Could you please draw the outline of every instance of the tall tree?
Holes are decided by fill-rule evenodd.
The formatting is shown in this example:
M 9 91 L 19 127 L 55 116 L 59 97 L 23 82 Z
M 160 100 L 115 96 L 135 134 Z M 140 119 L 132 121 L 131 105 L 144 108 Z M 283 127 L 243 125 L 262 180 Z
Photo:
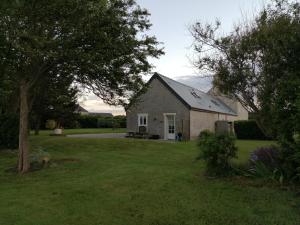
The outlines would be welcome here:
M 257 16 L 254 20 L 238 26 L 228 35 L 218 35 L 218 31 L 220 27 L 219 21 L 214 25 L 204 25 L 198 22 L 190 29 L 195 40 L 195 49 L 200 58 L 195 62 L 199 69 L 207 69 L 214 77 L 214 85 L 218 87 L 224 92 L 236 98 L 246 107 L 251 111 L 257 114 L 257 122 L 263 130 L 268 136 L 278 135 L 282 138 L 292 141 L 295 130 L 295 115 L 297 115 L 296 99 L 300 91 L 300 3 L 283 0 L 274 1 Z
M 72 75 L 74 81 L 90 89 L 107 103 L 112 104 L 126 104 L 126 98 L 133 93 L 140 89 L 143 83 L 141 74 L 150 71 L 151 65 L 148 61 L 148 57 L 157 57 L 163 53 L 161 49 L 157 48 L 158 43 L 156 39 L 144 33 L 151 27 L 148 17 L 149 13 L 137 5 L 134 0 L 54 0 L 50 1 L 42 0 L 6 0 L 0 2 L 0 32 L 2 36 L 0 49 L 8 53 L 1 57 L 0 62 L 6 65 L 4 73 L 13 78 L 19 88 L 20 97 L 20 123 L 19 146 L 19 159 L 18 168 L 21 174 L 29 170 L 28 127 L 29 107 L 32 103 L 31 92 L 48 76 L 64 76 L 68 74 Z

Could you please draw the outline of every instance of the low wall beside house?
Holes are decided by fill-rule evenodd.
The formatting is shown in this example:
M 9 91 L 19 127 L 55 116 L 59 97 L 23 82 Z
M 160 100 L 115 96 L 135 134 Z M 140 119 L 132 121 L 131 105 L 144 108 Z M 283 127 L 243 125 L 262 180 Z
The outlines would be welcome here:
M 190 110 L 190 139 L 193 140 L 197 139 L 201 131 L 205 130 L 209 130 L 210 131 L 215 132 L 215 125 L 216 121 L 227 121 L 232 122 L 234 121 L 239 117 L 235 116 L 226 115 L 222 114 L 213 112 L 206 112 Z
M 195 111 L 191 110 L 190 113 L 190 139 L 192 140 L 197 139 L 201 131 L 205 130 L 209 130 L 213 132 L 214 132 L 215 125 L 215 121 L 219 120 L 218 119 L 218 114 L 206 112 Z

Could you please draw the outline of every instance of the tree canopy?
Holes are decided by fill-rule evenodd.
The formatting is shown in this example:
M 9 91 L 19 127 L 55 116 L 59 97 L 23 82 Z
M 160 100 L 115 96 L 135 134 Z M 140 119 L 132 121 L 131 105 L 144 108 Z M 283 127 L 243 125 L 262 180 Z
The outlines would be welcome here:
M 217 20 L 216 25 L 197 23 L 191 28 L 191 32 L 195 40 L 195 50 L 198 54 L 199 58 L 196 60 L 196 64 L 199 69 L 207 71 L 214 76 L 213 84 L 226 94 L 233 96 L 241 102 L 249 111 L 257 114 L 257 120 L 260 126 L 268 136 L 280 136 L 291 140 L 296 131 L 295 122 L 298 108 L 296 104 L 300 91 L 300 4 L 296 2 L 287 1 L 274 1 L 267 7 L 252 21 L 248 21 L 235 27 L 235 28 L 229 35 L 219 35 L 218 31 L 221 24 Z
M 0 1 L 0 52 L 1 77 L 6 76 L 19 88 L 20 110 L 20 143 L 19 170 L 24 172 L 28 171 L 28 122 L 29 106 L 33 104 L 32 94 L 36 88 L 41 86 L 46 79 L 54 76 L 63 78 L 70 76 L 74 82 L 92 91 L 105 102 L 111 104 L 126 104 L 126 99 L 132 94 L 139 90 L 143 84 L 141 74 L 149 72 L 152 67 L 148 61 L 148 57 L 159 57 L 163 52 L 158 46 L 158 42 L 155 37 L 150 36 L 145 33 L 151 26 L 147 10 L 142 9 L 132 0 L 55 0 L 51 1 L 41 0 L 15 0 L 11 1 Z
M 296 1 L 280 0 L 275 0 L 257 15 L 254 20 L 238 25 L 229 35 L 218 35 L 219 21 L 214 25 L 204 25 L 198 22 L 191 28 L 195 41 L 195 49 L 199 57 L 196 63 L 199 69 L 209 71 L 214 77 L 213 83 L 224 93 L 236 98 L 251 112 L 256 114 L 255 118 L 262 129 L 267 136 L 275 138 L 279 141 L 281 160 L 277 169 L 285 179 L 292 183 L 300 182 L 300 144 L 299 133 L 300 109 L 299 105 L 300 91 L 300 3 Z
M 48 77 L 34 90 L 32 95 L 33 101 L 31 108 L 30 117 L 31 121 L 31 125 L 35 130 L 35 134 L 38 136 L 41 125 L 48 120 L 55 120 L 56 122 L 57 128 L 62 128 L 71 124 L 71 125 L 75 123 L 77 117 L 78 101 L 77 96 L 78 98 L 79 91 L 77 86 L 73 85 L 73 80 L 71 76 L 61 76 L 63 77 L 51 76 L 53 77 Z
M 148 72 L 151 66 L 147 59 L 148 56 L 158 57 L 163 52 L 155 47 L 158 43 L 155 38 L 142 33 L 151 27 L 148 18 L 149 13 L 139 7 L 131 0 L 115 0 L 111 1 L 97 0 L 56 0 L 52 1 L 39 0 L 11 1 L 10 7 L 1 8 L 1 29 L 5 35 L 5 42 L 1 47 L 8 52 L 10 57 L 5 56 L 6 68 L 15 69 L 5 72 L 14 74 L 19 78 L 28 80 L 31 85 L 45 75 L 39 75 L 54 68 L 60 73 L 71 73 L 76 81 L 89 88 L 97 95 L 108 103 L 120 103 L 121 99 L 128 94 L 128 90 L 140 89 L 142 82 L 140 73 Z

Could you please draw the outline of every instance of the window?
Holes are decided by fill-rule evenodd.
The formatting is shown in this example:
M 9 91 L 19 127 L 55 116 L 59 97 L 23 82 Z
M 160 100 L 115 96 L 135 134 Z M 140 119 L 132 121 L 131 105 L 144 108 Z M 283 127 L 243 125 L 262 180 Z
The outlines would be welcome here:
M 220 104 L 214 100 L 211 100 L 211 102 L 217 106 L 220 106 Z
M 174 134 L 175 132 L 175 115 L 167 115 L 168 123 L 168 130 L 169 134 Z
M 147 126 L 148 124 L 148 114 L 138 114 L 138 126 Z
M 200 95 L 197 93 L 196 92 L 194 89 L 191 91 L 191 95 L 195 98 L 201 99 Z

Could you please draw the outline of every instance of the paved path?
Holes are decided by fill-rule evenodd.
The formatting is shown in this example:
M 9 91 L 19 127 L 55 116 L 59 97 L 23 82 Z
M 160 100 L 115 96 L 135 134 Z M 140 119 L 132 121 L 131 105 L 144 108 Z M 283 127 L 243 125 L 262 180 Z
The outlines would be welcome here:
M 67 137 L 74 138 L 89 138 L 100 139 L 117 138 L 125 138 L 126 133 L 104 133 L 102 134 L 81 134 L 71 135 L 67 135 Z

